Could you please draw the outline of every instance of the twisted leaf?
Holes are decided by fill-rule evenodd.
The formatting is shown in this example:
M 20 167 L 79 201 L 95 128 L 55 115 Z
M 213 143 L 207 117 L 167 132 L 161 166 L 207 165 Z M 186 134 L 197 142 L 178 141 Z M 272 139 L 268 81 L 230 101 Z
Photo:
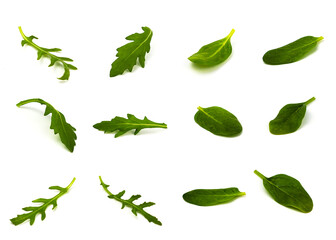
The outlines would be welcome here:
M 125 38 L 128 40 L 133 40 L 133 41 L 117 49 L 118 52 L 116 56 L 119 57 L 112 63 L 112 67 L 110 71 L 110 77 L 112 77 L 123 74 L 123 73 L 127 68 L 131 72 L 138 59 L 140 64 L 143 69 L 145 65 L 145 57 L 146 53 L 149 53 L 150 49 L 150 44 L 153 33 L 150 28 L 146 27 L 142 27 L 144 32 L 140 34 L 136 33 Z
M 41 99 L 35 99 L 30 99 L 19 102 L 17 105 L 19 107 L 28 103 L 35 102 L 39 103 L 43 105 L 46 105 L 46 107 L 44 115 L 45 116 L 51 113 L 52 114 L 51 118 L 51 122 L 50 129 L 54 129 L 54 134 L 58 133 L 63 144 L 72 152 L 73 152 L 75 144 L 76 145 L 75 141 L 77 138 L 75 131 L 76 129 L 66 122 L 66 120 L 63 114 L 55 109 L 52 105 L 48 103 Z
M 109 185 L 105 184 L 102 179 L 99 175 L 100 182 L 103 188 L 108 195 L 108 198 L 114 199 L 122 204 L 122 209 L 126 206 L 131 208 L 132 213 L 137 216 L 137 212 L 144 216 L 147 220 L 161 226 L 162 224 L 157 218 L 151 215 L 144 210 L 144 208 L 149 207 L 155 205 L 155 203 L 151 202 L 145 202 L 139 205 L 137 205 L 133 202 L 141 197 L 141 195 L 133 195 L 127 200 L 122 199 L 123 195 L 125 194 L 125 190 L 122 191 L 115 195 L 111 193 L 108 189 Z
M 115 131 L 117 131 L 117 132 L 114 137 L 118 137 L 133 129 L 135 129 L 134 135 L 136 135 L 141 130 L 145 128 L 167 128 L 167 125 L 163 123 L 157 123 L 150 120 L 146 117 L 142 120 L 137 118 L 133 115 L 131 114 L 127 114 L 127 119 L 122 117 L 118 117 L 118 116 L 114 118 L 110 121 L 103 121 L 94 125 L 93 127 L 101 131 L 104 131 L 104 133 L 111 133 Z
M 66 62 L 73 62 L 73 60 L 69 58 L 65 57 L 59 57 L 51 53 L 55 52 L 59 52 L 62 50 L 58 48 L 44 48 L 37 45 L 33 42 L 33 39 L 38 39 L 37 37 L 33 36 L 33 35 L 29 37 L 25 36 L 20 26 L 19 28 L 20 34 L 21 34 L 24 40 L 21 41 L 21 45 L 23 46 L 26 44 L 31 46 L 37 50 L 37 60 L 38 60 L 43 56 L 48 57 L 50 58 L 50 62 L 49 67 L 53 66 L 56 62 L 58 62 L 62 63 L 64 70 L 64 74 L 59 78 L 57 79 L 64 80 L 68 80 L 70 75 L 70 70 L 76 70 L 78 69 L 74 66 Z
M 34 203 L 41 203 L 41 205 L 39 206 L 33 206 L 22 208 L 25 211 L 30 213 L 25 213 L 18 216 L 9 220 L 16 226 L 28 220 L 30 221 L 30 226 L 31 224 L 32 226 L 35 221 L 36 216 L 41 213 L 41 218 L 42 222 L 46 217 L 46 213 L 45 212 L 48 207 L 52 205 L 52 209 L 55 209 L 57 206 L 57 200 L 66 193 L 67 193 L 70 188 L 74 182 L 76 178 L 73 178 L 72 182 L 65 188 L 57 186 L 53 186 L 49 187 L 49 189 L 54 190 L 58 190 L 59 192 L 58 194 L 51 198 L 50 199 L 40 198 L 37 199 L 32 201 Z

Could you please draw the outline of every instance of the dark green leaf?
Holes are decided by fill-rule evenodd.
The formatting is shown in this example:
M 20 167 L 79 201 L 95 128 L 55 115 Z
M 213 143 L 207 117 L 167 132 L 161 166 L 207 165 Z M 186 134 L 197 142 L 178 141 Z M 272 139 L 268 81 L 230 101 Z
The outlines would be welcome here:
M 63 114 L 55 109 L 52 105 L 44 101 L 45 100 L 34 98 L 36 99 L 30 99 L 19 102 L 17 105 L 19 107 L 28 103 L 35 102 L 39 103 L 46 106 L 45 112 L 44 115 L 45 116 L 51 113 L 52 114 L 51 119 L 51 124 L 50 129 L 54 129 L 54 134 L 58 133 L 63 144 L 72 152 L 73 152 L 75 144 L 75 140 L 77 139 L 75 132 L 76 129 L 66 122 L 66 120 Z
M 226 110 L 220 107 L 214 106 L 215 107 L 202 108 L 198 106 L 198 111 L 194 117 L 195 122 L 205 129 L 216 135 L 229 137 L 239 135 L 242 131 L 242 126 L 238 120 L 233 114 Z
M 142 120 L 137 118 L 133 115 L 131 114 L 127 114 L 127 119 L 122 117 L 118 117 L 118 116 L 114 118 L 110 121 L 103 121 L 94 125 L 93 127 L 97 129 L 106 133 L 113 133 L 111 132 L 117 131 L 117 132 L 114 137 L 118 137 L 129 131 L 133 129 L 135 129 L 134 135 L 135 135 L 141 130 L 145 128 L 167 128 L 167 125 L 163 123 L 158 123 L 151 121 L 146 117 Z
M 311 198 L 302 186 L 299 181 L 294 178 L 284 174 L 279 174 L 269 178 L 267 178 L 256 170 L 253 172 L 263 180 L 263 184 L 265 188 L 269 193 L 274 200 L 280 204 L 287 207 L 296 209 L 302 212 L 307 213 L 313 210 L 313 202 Z
M 76 179 L 74 177 L 72 181 L 66 188 L 64 188 L 57 186 L 53 186 L 48 189 L 54 190 L 58 190 L 59 192 L 58 194 L 53 197 L 49 199 L 41 198 L 34 200 L 31 202 L 37 203 L 41 203 L 41 205 L 40 206 L 36 206 L 26 207 L 22 209 L 30 213 L 21 214 L 16 217 L 9 220 L 15 225 L 18 225 L 28 220 L 30 221 L 30 225 L 33 225 L 35 219 L 38 214 L 41 214 L 41 218 L 42 222 L 44 220 L 46 216 L 45 212 L 48 207 L 52 205 L 52 209 L 55 209 L 57 205 L 57 200 L 66 193 L 67 193 L 70 188 Z
M 284 46 L 276 49 L 271 50 L 265 53 L 263 57 L 263 61 L 267 64 L 274 65 L 286 64 L 291 63 L 298 61 L 302 59 L 311 53 L 316 49 L 317 45 L 317 43 L 323 39 L 323 37 L 320 37 L 306 36 Z
M 51 53 L 52 52 L 58 52 L 62 50 L 58 48 L 44 48 L 37 45 L 33 42 L 33 39 L 38 39 L 38 38 L 34 36 L 26 37 L 22 31 L 21 27 L 19 27 L 20 32 L 24 40 L 22 40 L 21 45 L 23 46 L 26 44 L 31 46 L 37 50 L 37 56 L 38 54 L 37 60 L 38 60 L 43 56 L 49 57 L 50 58 L 50 62 L 49 67 L 53 66 L 56 62 L 58 62 L 62 63 L 64 70 L 64 71 L 63 75 L 59 78 L 57 79 L 64 80 L 68 80 L 70 75 L 70 69 L 73 70 L 77 70 L 77 68 L 72 65 L 71 65 L 66 62 L 72 62 L 73 60 L 69 58 L 63 57 L 59 57 Z
M 146 27 L 142 27 L 144 32 L 140 34 L 136 33 L 125 38 L 128 40 L 133 40 L 133 41 L 117 49 L 118 52 L 116 56 L 119 57 L 112 63 L 112 67 L 110 73 L 110 78 L 121 74 L 127 69 L 131 72 L 138 59 L 141 67 L 144 68 L 145 64 L 145 57 L 146 53 L 149 53 L 150 49 L 150 44 L 153 33 L 150 28 Z
M 115 195 L 111 193 L 108 189 L 109 185 L 105 184 L 102 179 L 99 175 L 100 182 L 105 191 L 108 195 L 108 198 L 113 199 L 120 202 L 122 205 L 122 209 L 126 206 L 131 208 L 133 210 L 131 210 L 134 215 L 138 215 L 136 214 L 139 213 L 144 216 L 147 220 L 161 226 L 162 224 L 157 218 L 151 215 L 144 210 L 144 208 L 149 207 L 154 205 L 156 203 L 150 202 L 145 202 L 139 205 L 134 204 L 133 202 L 141 197 L 141 195 L 134 195 L 132 196 L 127 200 L 122 199 L 122 197 L 125 193 L 125 189 L 119 193 Z
M 186 202 L 200 206 L 211 206 L 230 202 L 241 196 L 245 195 L 245 192 L 239 192 L 238 188 L 232 187 L 234 188 L 218 189 L 199 189 L 193 190 L 188 192 L 183 195 L 183 198 Z
M 289 104 L 284 106 L 279 112 L 275 119 L 271 120 L 269 124 L 269 129 L 272 134 L 274 134 L 278 135 L 291 133 L 296 131 L 301 125 L 301 124 L 306 112 L 306 106 L 310 103 L 316 99 L 314 97 L 303 103 Z
M 235 31 L 236 30 L 232 29 L 228 36 L 220 40 L 213 42 L 202 47 L 199 51 L 188 58 L 190 61 L 196 64 L 209 67 L 209 66 L 213 66 L 219 64 L 223 62 L 230 56 L 232 52 L 232 48 L 230 40 L 232 36 Z

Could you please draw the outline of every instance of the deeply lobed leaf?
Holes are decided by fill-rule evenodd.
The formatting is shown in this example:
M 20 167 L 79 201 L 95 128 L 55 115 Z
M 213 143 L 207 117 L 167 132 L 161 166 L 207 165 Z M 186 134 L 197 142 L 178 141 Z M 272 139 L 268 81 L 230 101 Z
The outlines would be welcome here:
M 70 70 L 76 70 L 78 69 L 74 66 L 66 62 L 72 62 L 73 60 L 69 58 L 65 57 L 59 57 L 51 53 L 55 52 L 59 52 L 62 50 L 58 48 L 44 48 L 37 45 L 33 42 L 33 39 L 38 39 L 37 37 L 33 36 L 27 37 L 22 31 L 21 27 L 19 27 L 20 32 L 24 40 L 21 41 L 21 45 L 23 46 L 26 44 L 31 46 L 37 50 L 37 60 L 41 59 L 41 57 L 48 57 L 50 58 L 50 62 L 49 67 L 53 66 L 56 62 L 59 62 L 63 65 L 64 71 L 63 75 L 59 78 L 57 79 L 64 80 L 68 80 L 70 76 Z
M 39 103 L 46 106 L 44 116 L 51 114 L 51 122 L 50 129 L 54 129 L 54 134 L 59 134 L 62 143 L 68 148 L 70 152 L 73 152 L 74 148 L 75 144 L 76 145 L 75 141 L 77 137 L 75 133 L 76 129 L 68 123 L 67 123 L 65 118 L 63 114 L 55 109 L 52 105 L 48 103 L 41 99 L 36 98 L 34 99 L 30 99 L 19 102 L 17 105 L 19 107 L 28 103 L 35 102 Z
M 30 225 L 33 225 L 35 221 L 36 216 L 41 213 L 41 220 L 43 221 L 46 217 L 46 212 L 45 214 L 46 209 L 50 206 L 53 206 L 52 209 L 55 209 L 57 205 L 57 200 L 66 193 L 67 193 L 70 188 L 76 179 L 74 177 L 72 181 L 66 188 L 64 188 L 57 186 L 53 186 L 48 189 L 54 190 L 58 190 L 59 192 L 58 194 L 51 198 L 49 199 L 41 198 L 31 201 L 34 203 L 41 203 L 41 205 L 39 206 L 32 206 L 23 208 L 23 210 L 28 212 L 30 213 L 25 213 L 20 215 L 16 215 L 18 216 L 9 220 L 15 225 L 18 225 L 28 220 L 30 221 Z
M 139 60 L 140 65 L 143 69 L 145 65 L 145 57 L 146 53 L 149 53 L 150 49 L 150 44 L 153 33 L 151 29 L 147 27 L 142 27 L 143 33 L 136 33 L 128 36 L 126 39 L 127 40 L 133 41 L 117 49 L 118 52 L 116 56 L 119 57 L 112 63 L 112 67 L 110 71 L 110 77 L 114 77 L 118 75 L 123 74 L 125 70 L 129 70 L 131 72 L 133 68 L 136 64 L 137 60 Z
M 132 212 L 136 217 L 138 213 L 142 215 L 149 221 L 161 226 L 162 224 L 156 217 L 151 215 L 144 210 L 144 208 L 149 207 L 155 205 L 155 203 L 151 202 L 145 202 L 139 205 L 137 205 L 133 202 L 141 197 L 141 195 L 133 195 L 127 200 L 120 198 L 124 195 L 125 191 L 126 190 L 124 190 L 119 193 L 115 195 L 111 193 L 108 189 L 109 185 L 105 184 L 102 179 L 99 175 L 100 183 L 110 199 L 114 199 L 122 204 L 122 209 L 126 206 L 130 207 Z
M 114 118 L 110 121 L 103 121 L 94 125 L 93 127 L 101 131 L 104 131 L 104 133 L 111 133 L 117 131 L 117 132 L 114 137 L 118 137 L 133 129 L 135 130 L 134 135 L 135 135 L 145 128 L 167 128 L 167 125 L 164 123 L 157 123 L 150 120 L 146 117 L 145 116 L 143 120 L 137 118 L 133 115 L 131 114 L 127 114 L 127 119 L 122 117 L 118 117 L 118 116 Z

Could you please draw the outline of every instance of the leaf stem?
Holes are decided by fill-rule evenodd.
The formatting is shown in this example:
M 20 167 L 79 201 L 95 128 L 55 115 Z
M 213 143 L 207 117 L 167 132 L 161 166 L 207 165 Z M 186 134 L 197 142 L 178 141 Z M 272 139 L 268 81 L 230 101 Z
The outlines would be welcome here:
M 77 179 L 74 177 L 70 184 L 65 188 L 68 190 L 69 190 L 75 181 Z
M 320 36 L 322 37 L 317 38 L 317 41 L 320 41 L 324 39 L 324 37 Z
M 230 38 L 231 38 L 235 31 L 235 29 L 232 29 L 227 37 Z
M 264 175 L 259 172 L 260 171 L 255 170 L 254 173 L 262 179 L 267 179 Z
M 313 97 L 304 103 L 306 104 L 304 105 L 307 105 L 315 100 L 315 97 Z

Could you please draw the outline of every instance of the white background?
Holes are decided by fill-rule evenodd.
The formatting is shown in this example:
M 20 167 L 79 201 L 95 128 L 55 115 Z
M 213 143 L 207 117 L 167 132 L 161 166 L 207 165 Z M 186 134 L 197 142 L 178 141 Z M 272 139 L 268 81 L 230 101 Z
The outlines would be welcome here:
M 335 239 L 335 148 L 335 72 L 336 34 L 333 1 L 261 1 L 156 1 L 115 0 L 105 1 L 2 1 L 0 8 L 0 86 L 1 122 L 0 181 L 1 187 L 0 210 L 0 239 L 136 239 Z M 252 172 L 256 169 L 268 177 L 281 173 L 293 176 L 301 182 L 314 201 L 314 210 L 307 214 L 286 208 L 274 202 L 264 189 L 261 180 Z M 135 67 L 133 72 L 109 79 L 110 66 L 115 59 L 116 49 L 128 42 L 124 38 L 132 33 L 141 32 L 141 26 L 149 26 L 154 32 L 145 68 Z M 235 114 L 243 126 L 243 132 L 239 137 L 229 138 L 215 136 L 197 125 L 193 119 L 198 107 L 220 106 Z M 300 62 L 279 66 L 270 66 L 263 63 L 262 56 L 266 51 L 286 44 L 306 35 L 323 36 L 317 51 Z M 236 31 L 232 38 L 233 53 L 226 63 L 207 70 L 195 68 L 187 58 L 202 46 L 226 36 L 233 27 Z M 116 139 L 113 134 L 105 134 L 93 128 L 93 124 L 119 116 L 126 117 L 127 113 L 168 124 L 168 129 L 147 129 L 134 136 L 130 133 Z M 75 127 L 78 138 L 74 152 L 70 154 L 50 128 L 50 116 L 43 117 L 44 106 L 33 103 L 17 109 L 16 102 L 31 98 L 42 98 L 64 114 L 68 122 Z M 276 136 L 269 133 L 268 124 L 285 104 L 305 101 L 314 96 L 317 100 L 309 105 L 302 127 L 292 135 Z M 32 227 L 27 222 L 16 227 L 8 220 L 24 212 L 20 209 L 32 205 L 31 201 L 41 197 L 48 198 L 57 193 L 47 189 L 51 185 L 67 186 L 73 177 L 78 178 L 69 193 L 60 198 L 56 210 L 47 209 L 47 217 L 42 223 L 39 216 Z M 237 187 L 247 195 L 228 204 L 210 207 L 199 207 L 183 202 L 182 194 L 195 188 L 222 188 Z M 23 31 L 27 36 L 34 35 L 40 38 L 34 42 L 43 47 L 57 47 L 62 49 L 60 56 L 72 58 L 78 71 L 71 71 L 69 82 L 56 79 L 62 75 L 62 68 L 48 67 L 49 59 L 36 60 L 36 50 L 28 46 L 22 47 L 18 26 L 22 26 Z M 128 208 L 120 209 L 121 204 L 109 199 L 99 184 L 98 175 L 109 185 L 112 193 L 126 189 L 125 198 L 137 193 L 143 196 L 136 202 L 151 201 L 157 203 L 146 210 L 161 220 L 163 227 L 150 223 L 140 215 L 135 217 Z

